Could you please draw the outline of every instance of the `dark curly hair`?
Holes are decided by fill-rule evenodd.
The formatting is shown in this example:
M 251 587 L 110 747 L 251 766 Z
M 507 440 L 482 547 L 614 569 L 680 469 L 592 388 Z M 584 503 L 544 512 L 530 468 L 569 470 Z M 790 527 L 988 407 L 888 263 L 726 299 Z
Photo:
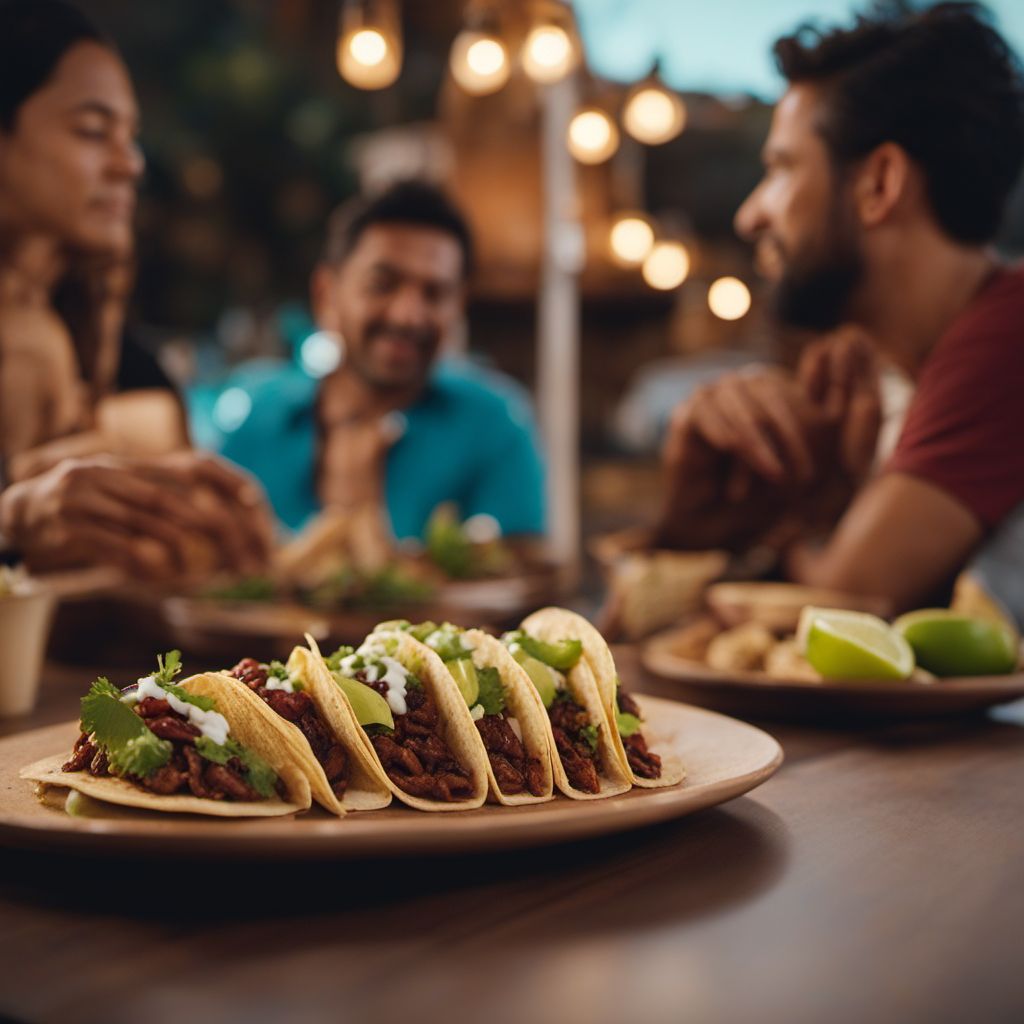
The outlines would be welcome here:
M 991 240 L 997 232 L 1006 202 L 1024 160 L 1024 82 L 1018 58 L 990 23 L 988 10 L 976 3 L 946 2 L 915 11 L 908 3 L 879 4 L 869 13 L 858 17 L 852 28 L 824 31 L 810 24 L 775 42 L 774 53 L 780 71 L 790 83 L 819 85 L 825 95 L 818 127 L 835 162 L 842 167 L 887 141 L 900 145 L 923 170 L 934 215 L 947 234 L 962 243 L 977 244 Z
M 0 5 L 0 131 L 11 132 L 20 106 L 32 95 L 44 86 L 65 53 L 78 42 L 87 41 L 99 43 L 113 49 L 113 44 L 84 13 L 62 0 L 8 0 Z
M 321 257 L 323 263 L 334 265 L 344 262 L 355 247 L 363 233 L 375 223 L 407 224 L 440 230 L 454 237 L 463 252 L 463 276 L 468 277 L 472 270 L 474 254 L 471 231 L 464 216 L 442 189 L 426 181 L 410 179 L 394 184 L 381 193 L 368 197 L 360 196 L 343 203 L 330 216 Z

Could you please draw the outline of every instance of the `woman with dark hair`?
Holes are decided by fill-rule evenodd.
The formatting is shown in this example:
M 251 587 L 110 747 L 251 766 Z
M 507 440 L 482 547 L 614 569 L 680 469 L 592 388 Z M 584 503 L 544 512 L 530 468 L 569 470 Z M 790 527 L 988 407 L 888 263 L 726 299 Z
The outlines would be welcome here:
M 0 539 L 31 565 L 50 566 L 106 562 L 157 576 L 220 566 L 251 571 L 267 556 L 270 523 L 258 487 L 226 466 L 189 450 L 181 407 L 170 390 L 115 396 L 125 305 L 132 278 L 133 216 L 143 159 L 136 140 L 138 113 L 129 73 L 114 48 L 82 13 L 60 0 L 12 0 L 0 4 L 0 307 Z

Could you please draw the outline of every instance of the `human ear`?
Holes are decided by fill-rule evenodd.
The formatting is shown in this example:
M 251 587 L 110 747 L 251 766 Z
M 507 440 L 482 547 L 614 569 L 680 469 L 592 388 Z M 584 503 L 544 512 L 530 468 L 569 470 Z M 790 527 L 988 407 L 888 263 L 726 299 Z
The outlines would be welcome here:
M 895 210 L 907 197 L 911 176 L 911 159 L 904 148 L 894 143 L 883 143 L 870 152 L 860 163 L 854 183 L 854 199 L 859 220 L 864 227 L 874 227 L 889 219 Z

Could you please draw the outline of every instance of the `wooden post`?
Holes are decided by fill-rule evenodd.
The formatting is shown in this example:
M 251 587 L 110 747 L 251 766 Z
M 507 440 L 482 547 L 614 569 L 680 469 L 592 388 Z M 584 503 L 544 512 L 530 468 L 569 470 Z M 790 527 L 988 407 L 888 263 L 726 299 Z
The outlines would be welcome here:
M 579 347 L 580 319 L 578 277 L 585 259 L 585 239 L 580 221 L 575 166 L 566 144 L 567 129 L 576 107 L 578 89 L 575 77 L 571 75 L 559 83 L 541 88 L 541 154 L 544 228 L 537 326 L 537 392 L 541 428 L 548 458 L 548 489 L 550 517 L 548 541 L 551 557 L 563 567 L 565 585 L 571 587 L 578 581 L 580 560 L 579 453 Z

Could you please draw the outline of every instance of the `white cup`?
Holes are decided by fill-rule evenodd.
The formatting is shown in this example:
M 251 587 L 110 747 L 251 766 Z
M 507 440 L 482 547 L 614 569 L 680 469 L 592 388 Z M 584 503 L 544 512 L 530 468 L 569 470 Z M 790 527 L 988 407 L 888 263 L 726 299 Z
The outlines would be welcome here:
M 0 718 L 27 714 L 35 705 L 54 604 L 53 597 L 48 593 L 36 591 L 25 593 L 14 593 L 0 596 Z

